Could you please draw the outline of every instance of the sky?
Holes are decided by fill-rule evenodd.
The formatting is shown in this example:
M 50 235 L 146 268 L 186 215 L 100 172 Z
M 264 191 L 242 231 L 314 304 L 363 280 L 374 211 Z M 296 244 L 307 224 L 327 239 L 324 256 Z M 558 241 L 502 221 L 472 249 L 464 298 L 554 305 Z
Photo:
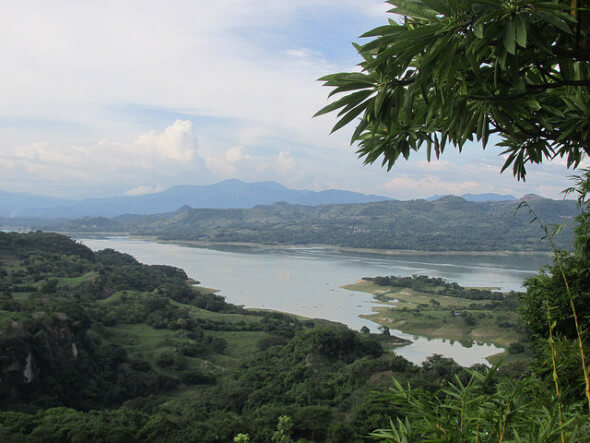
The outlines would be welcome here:
M 0 4 L 0 176 L 0 190 L 76 198 L 153 193 L 177 185 L 204 185 L 235 177 L 246 182 L 274 180 L 294 189 L 343 189 L 404 199 L 420 198 L 435 195 L 491 192 L 521 196 L 531 192 L 559 199 L 573 172 L 561 160 L 530 168 L 526 182 L 517 182 L 508 171 L 500 175 L 501 149 L 490 145 L 485 151 L 477 143 L 466 145 L 461 155 L 451 148 L 439 160 L 428 163 L 423 152 L 416 153 L 409 161 L 401 161 L 389 172 L 377 165 L 364 165 L 349 142 L 352 127 L 330 134 L 334 116 L 311 117 L 327 102 L 328 91 L 316 79 L 330 73 L 354 70 L 360 59 L 351 44 L 365 31 L 387 23 L 387 5 L 381 0 L 278 0 L 103 1 L 99 2 L 3 0 Z

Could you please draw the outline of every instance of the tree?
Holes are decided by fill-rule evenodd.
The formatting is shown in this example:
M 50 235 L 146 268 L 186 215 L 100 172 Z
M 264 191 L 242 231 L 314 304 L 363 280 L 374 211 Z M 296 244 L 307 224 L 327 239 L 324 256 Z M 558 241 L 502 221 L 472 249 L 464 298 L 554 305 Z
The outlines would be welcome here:
M 433 154 L 438 158 L 449 142 L 461 152 L 467 141 L 478 140 L 485 148 L 492 133 L 498 138 L 506 159 L 501 171 L 511 167 L 516 179 L 525 179 L 527 165 L 560 157 L 566 159 L 568 167 L 577 168 L 585 155 L 590 155 L 590 9 L 587 0 L 390 0 L 396 18 L 362 36 L 372 38 L 367 44 L 355 46 L 363 59 L 360 72 L 331 74 L 322 78 L 326 86 L 334 88 L 330 94 L 345 94 L 319 111 L 316 115 L 337 111 L 339 119 L 332 131 L 336 131 L 359 117 L 351 141 L 359 146 L 357 153 L 368 164 L 380 159 L 388 171 L 402 155 L 406 159 L 425 145 L 428 161 Z M 540 409 L 527 411 L 523 417 L 533 417 L 538 426 L 531 426 L 527 418 L 525 429 L 518 429 L 518 420 L 508 423 L 508 412 L 482 420 L 481 410 L 498 411 L 500 402 L 507 404 L 511 414 L 537 404 L 507 378 L 507 392 L 498 383 L 497 390 L 476 400 L 468 397 L 478 390 L 484 393 L 496 367 L 485 376 L 474 372 L 472 380 L 466 385 L 460 380 L 430 405 L 417 401 L 422 395 L 398 384 L 385 400 L 402 400 L 400 410 L 413 409 L 424 421 L 418 425 L 409 421 L 390 422 L 390 428 L 375 432 L 373 436 L 389 441 L 436 439 L 453 441 L 476 437 L 483 431 L 486 439 L 521 438 L 527 430 L 527 440 L 536 441 L 587 435 L 589 416 L 578 414 L 577 405 L 564 403 L 563 372 L 566 387 L 580 379 L 585 387 L 574 387 L 575 393 L 585 392 L 590 409 L 590 386 L 584 341 L 587 317 L 584 309 L 590 293 L 587 289 L 589 263 L 587 253 L 590 249 L 588 211 L 585 206 L 576 235 L 576 249 L 571 267 L 567 254 L 557 251 L 546 226 L 544 230 L 557 256 L 550 275 L 529 280 L 523 318 L 529 325 L 544 325 L 546 336 L 540 326 L 537 335 L 549 345 L 551 358 L 540 358 L 541 363 L 549 362 L 554 393 L 540 396 L 547 404 Z M 587 169 L 576 190 L 582 204 L 590 188 L 590 174 Z M 575 376 L 559 360 L 574 361 L 573 355 L 580 355 Z M 474 429 L 469 429 L 469 419 L 464 413 L 471 405 L 475 405 Z M 540 385 L 533 375 L 523 377 L 523 388 Z M 526 309 L 538 306 L 540 297 L 544 298 L 547 322 L 542 322 L 543 310 Z M 563 294 L 563 310 L 555 307 L 557 286 Z M 467 324 L 476 322 L 472 317 L 465 317 Z M 433 393 L 429 392 L 422 397 L 430 400 Z M 459 430 L 461 435 L 451 435 L 452 430 Z M 491 408 L 483 405 L 492 399 Z M 565 321 L 557 322 L 555 313 Z M 501 430 L 496 438 L 492 430 Z M 568 350 L 557 349 L 562 343 Z M 454 404 L 460 397 L 460 407 Z
M 590 13 L 588 0 L 476 0 L 389 0 L 395 7 L 388 12 L 395 14 L 387 25 L 373 29 L 362 36 L 372 38 L 367 44 L 355 46 L 362 58 L 361 72 L 337 73 L 320 78 L 332 89 L 330 95 L 344 93 L 343 97 L 321 109 L 316 115 L 338 111 L 339 120 L 332 130 L 337 130 L 359 117 L 351 142 L 359 145 L 358 154 L 369 164 L 382 157 L 383 165 L 390 169 L 402 155 L 405 159 L 425 145 L 429 161 L 433 152 L 437 159 L 449 142 L 461 151 L 467 141 L 479 140 L 485 148 L 491 135 L 495 133 L 506 157 L 502 170 L 511 167 L 517 179 L 525 179 L 527 164 L 565 156 L 568 167 L 577 167 L 585 154 L 590 154 Z
M 277 430 L 273 432 L 272 441 L 278 443 L 289 443 L 292 441 L 291 437 L 293 426 L 293 421 L 289 416 L 283 415 L 278 418 Z

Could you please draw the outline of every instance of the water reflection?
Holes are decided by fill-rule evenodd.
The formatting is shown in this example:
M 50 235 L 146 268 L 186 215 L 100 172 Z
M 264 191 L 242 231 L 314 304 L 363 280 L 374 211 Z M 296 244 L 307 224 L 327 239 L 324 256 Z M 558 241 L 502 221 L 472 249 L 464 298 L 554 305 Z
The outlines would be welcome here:
M 82 239 L 93 250 L 111 248 L 131 254 L 144 263 L 173 265 L 184 269 L 190 277 L 200 281 L 205 286 L 219 289 L 228 302 L 249 307 L 279 310 L 313 318 L 323 318 L 343 323 L 358 331 L 363 325 L 376 332 L 377 324 L 358 316 L 371 313 L 375 304 L 370 294 L 348 291 L 339 287 L 365 276 L 423 274 L 455 281 L 464 286 L 496 286 L 506 290 L 519 290 L 525 278 L 536 273 L 539 267 L 548 263 L 550 258 L 546 256 L 461 256 L 419 255 L 389 256 L 333 251 L 322 248 L 256 248 L 227 246 L 212 248 L 201 248 L 125 238 Z M 416 363 L 420 363 L 435 353 L 454 358 L 460 364 L 486 363 L 485 357 L 502 350 L 490 344 L 453 342 L 441 339 L 429 339 L 393 331 L 395 335 L 412 340 L 413 344 L 397 349 L 397 353 Z

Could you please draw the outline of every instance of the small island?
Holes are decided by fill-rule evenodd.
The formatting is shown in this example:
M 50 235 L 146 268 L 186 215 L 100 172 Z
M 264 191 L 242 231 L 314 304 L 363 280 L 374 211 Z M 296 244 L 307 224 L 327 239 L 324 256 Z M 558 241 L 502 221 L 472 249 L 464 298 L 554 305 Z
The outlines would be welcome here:
M 467 288 L 440 278 L 435 278 L 419 275 L 408 277 L 395 276 L 379 277 L 365 277 L 352 284 L 341 286 L 345 289 L 373 294 L 375 301 L 378 305 L 373 308 L 374 313 L 362 316 L 384 327 L 431 338 L 445 338 L 465 343 L 480 342 L 492 343 L 508 350 L 507 358 L 513 359 L 526 356 L 525 331 L 518 325 L 518 294 L 514 292 L 504 293 L 496 291 L 497 288 Z M 499 355 L 490 359 L 496 360 Z

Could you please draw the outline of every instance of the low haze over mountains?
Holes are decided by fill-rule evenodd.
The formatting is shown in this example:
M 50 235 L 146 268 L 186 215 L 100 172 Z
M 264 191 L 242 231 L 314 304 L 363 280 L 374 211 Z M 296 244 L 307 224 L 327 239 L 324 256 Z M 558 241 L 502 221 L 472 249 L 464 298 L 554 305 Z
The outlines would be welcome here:
M 335 203 L 362 203 L 388 200 L 392 200 L 386 196 L 369 195 L 343 190 L 333 190 L 315 191 L 290 189 L 279 183 L 271 181 L 252 183 L 245 183 L 239 180 L 227 180 L 212 185 L 192 186 L 177 186 L 158 193 L 135 196 L 126 196 L 103 198 L 91 198 L 80 201 L 58 199 L 27 194 L 9 193 L 0 193 L 0 216 L 9 217 L 70 218 L 101 216 L 110 217 L 125 214 L 153 214 L 173 211 L 184 205 L 199 208 L 223 209 L 228 208 L 249 208 L 262 204 L 270 204 L 280 201 L 311 206 Z
M 511 195 L 502 195 L 494 193 L 490 193 L 476 194 L 467 193 L 460 196 L 464 199 L 468 201 L 482 202 L 503 201 L 515 201 L 518 199 Z M 446 196 L 444 195 L 436 195 L 426 199 L 429 201 L 436 201 Z
M 260 205 L 266 205 L 278 202 L 309 206 L 329 204 L 367 203 L 394 199 L 385 196 L 364 194 L 343 190 L 333 190 L 315 191 L 290 189 L 279 183 L 272 181 L 245 183 L 239 180 L 227 180 L 212 185 L 190 186 L 177 186 L 157 193 L 135 196 L 122 196 L 103 198 L 90 198 L 82 200 L 74 200 L 20 193 L 0 192 L 0 217 L 55 218 L 110 217 L 126 214 L 138 214 L 142 215 L 172 212 L 185 205 L 195 208 L 223 209 L 232 208 L 250 208 Z M 518 200 L 513 195 L 486 194 L 465 194 L 460 197 L 470 201 L 507 201 Z M 437 195 L 426 200 L 435 201 L 445 196 Z

